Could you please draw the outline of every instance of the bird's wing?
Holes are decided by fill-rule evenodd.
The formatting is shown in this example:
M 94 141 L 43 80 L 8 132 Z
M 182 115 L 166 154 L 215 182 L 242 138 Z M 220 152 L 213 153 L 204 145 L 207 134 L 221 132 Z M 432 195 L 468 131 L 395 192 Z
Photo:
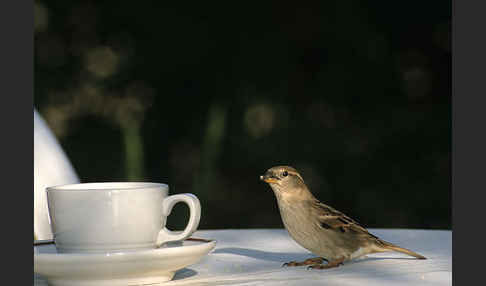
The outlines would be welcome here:
M 365 228 L 360 225 L 355 221 L 344 214 L 333 208 L 317 201 L 313 204 L 315 212 L 317 211 L 318 220 L 322 228 L 327 229 L 333 229 L 344 233 L 350 231 L 350 232 L 359 233 L 371 236 L 377 238 L 377 237 L 369 233 Z

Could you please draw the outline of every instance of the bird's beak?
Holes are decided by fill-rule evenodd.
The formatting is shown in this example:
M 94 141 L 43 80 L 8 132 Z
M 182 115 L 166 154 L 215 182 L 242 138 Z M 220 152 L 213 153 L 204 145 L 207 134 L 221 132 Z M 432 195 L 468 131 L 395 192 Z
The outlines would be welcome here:
M 276 183 L 277 181 L 277 179 L 269 174 L 267 172 L 267 174 L 260 176 L 260 180 L 261 180 L 267 183 Z

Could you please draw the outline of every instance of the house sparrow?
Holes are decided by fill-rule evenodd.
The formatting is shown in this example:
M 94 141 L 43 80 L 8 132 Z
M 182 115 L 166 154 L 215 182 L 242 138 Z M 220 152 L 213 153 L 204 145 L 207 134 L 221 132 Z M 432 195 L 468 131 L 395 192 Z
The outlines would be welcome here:
M 427 259 L 423 256 L 380 239 L 369 232 L 355 221 L 333 208 L 322 203 L 313 196 L 307 187 L 301 175 L 293 168 L 289 166 L 276 166 L 268 170 L 260 179 L 269 184 L 275 194 L 283 223 L 291 237 L 300 245 L 319 257 L 313 258 L 300 262 L 291 261 L 282 266 L 295 266 L 310 265 L 309 268 L 318 269 L 324 269 L 336 267 L 347 261 L 367 254 L 390 251 L 400 252 L 421 259 Z M 325 259 L 328 264 L 322 264 Z

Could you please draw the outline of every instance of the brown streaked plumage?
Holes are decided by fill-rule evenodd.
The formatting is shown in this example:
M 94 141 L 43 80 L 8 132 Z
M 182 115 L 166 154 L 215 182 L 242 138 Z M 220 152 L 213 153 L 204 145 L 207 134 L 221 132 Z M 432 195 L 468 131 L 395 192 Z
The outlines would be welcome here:
M 426 259 L 425 257 L 412 251 L 382 240 L 369 232 L 355 221 L 339 211 L 322 203 L 314 197 L 307 187 L 302 177 L 297 170 L 289 166 L 277 166 L 269 169 L 260 179 L 270 185 L 276 197 L 283 223 L 289 234 L 296 242 L 319 257 L 314 258 L 301 262 L 292 261 L 284 264 L 286 266 L 293 266 L 310 265 L 309 268 L 325 269 L 339 266 L 344 262 L 367 254 L 390 251 L 400 252 L 421 259 Z M 322 264 L 323 260 L 327 260 L 328 264 Z

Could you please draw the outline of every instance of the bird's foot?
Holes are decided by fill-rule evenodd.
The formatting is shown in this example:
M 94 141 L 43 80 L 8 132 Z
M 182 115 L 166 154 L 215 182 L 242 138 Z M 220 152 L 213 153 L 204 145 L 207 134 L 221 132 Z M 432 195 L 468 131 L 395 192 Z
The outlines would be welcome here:
M 282 267 L 291 266 L 303 266 L 308 265 L 321 264 L 325 261 L 327 261 L 327 260 L 321 257 L 317 257 L 313 258 L 307 259 L 304 261 L 299 262 L 293 261 L 291 261 L 283 264 Z
M 313 269 L 328 269 L 337 267 L 341 265 L 343 265 L 344 259 L 337 259 L 335 260 L 330 261 L 326 264 L 322 264 L 322 262 L 318 264 L 311 265 L 307 267 L 308 270 Z

